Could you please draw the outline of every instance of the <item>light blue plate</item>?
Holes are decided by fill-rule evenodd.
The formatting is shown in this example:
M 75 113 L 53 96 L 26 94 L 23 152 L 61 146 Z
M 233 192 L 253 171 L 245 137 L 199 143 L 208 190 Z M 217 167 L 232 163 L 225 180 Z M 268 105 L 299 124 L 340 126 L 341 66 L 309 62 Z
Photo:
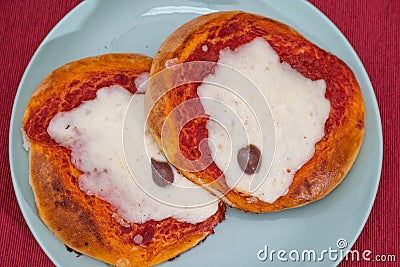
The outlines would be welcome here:
M 166 262 L 162 266 L 283 266 L 336 266 L 340 260 L 340 252 L 350 248 L 354 243 L 361 231 L 371 210 L 379 183 L 382 160 L 382 136 L 380 116 L 374 92 L 364 67 L 351 46 L 339 30 L 319 11 L 306 1 L 287 1 L 273 0 L 263 1 L 229 0 L 222 4 L 216 4 L 213 0 L 195 1 L 182 0 L 112 1 L 88 1 L 83 2 L 67 15 L 48 35 L 37 50 L 29 64 L 21 81 L 14 104 L 10 127 L 9 151 L 11 169 L 15 191 L 20 207 L 30 229 L 45 252 L 57 266 L 105 266 L 105 264 L 85 256 L 77 258 L 75 254 L 68 252 L 63 244 L 55 238 L 38 217 L 32 192 L 28 179 L 28 153 L 22 148 L 21 121 L 27 103 L 36 86 L 52 70 L 70 61 L 93 55 L 114 52 L 137 52 L 153 56 L 157 48 L 165 38 L 179 26 L 190 19 L 202 14 L 220 10 L 241 10 L 260 14 L 277 19 L 293 27 L 313 42 L 343 59 L 353 70 L 360 84 L 364 98 L 366 110 L 365 121 L 365 138 L 358 158 L 347 177 L 342 184 L 324 199 L 301 208 L 276 213 L 259 215 L 249 214 L 233 209 L 228 209 L 226 219 L 205 242 L 170 262 Z M 330 248 L 338 250 L 338 258 L 325 256 L 325 261 L 309 262 L 292 262 L 287 254 L 288 262 L 280 262 L 275 253 L 272 263 L 269 258 L 264 262 L 258 260 L 257 253 L 267 245 L 270 251 L 283 249 L 288 253 L 292 250 L 297 250 L 300 254 L 305 250 L 314 250 L 319 258 L 321 252 Z M 347 247 L 341 251 L 336 245 L 339 238 L 347 240 Z

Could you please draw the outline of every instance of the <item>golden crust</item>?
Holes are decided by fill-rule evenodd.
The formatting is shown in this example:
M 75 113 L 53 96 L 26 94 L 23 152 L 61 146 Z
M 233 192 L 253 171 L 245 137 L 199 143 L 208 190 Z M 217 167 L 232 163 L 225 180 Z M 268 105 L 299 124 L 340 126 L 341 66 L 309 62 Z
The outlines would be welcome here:
M 78 178 L 81 172 L 72 165 L 70 157 L 70 150 L 59 146 L 47 135 L 47 127 L 49 122 L 54 115 L 61 111 L 69 110 L 77 106 L 83 101 L 94 98 L 96 90 L 106 86 L 120 84 L 133 93 L 137 90 L 133 81 L 138 75 L 150 70 L 151 58 L 137 54 L 109 54 L 83 59 L 69 63 L 55 70 L 44 79 L 37 88 L 28 104 L 23 121 L 23 132 L 30 144 L 29 156 L 30 160 L 30 181 L 34 194 L 39 216 L 50 230 L 63 242 L 69 247 L 77 251 L 108 263 L 119 266 L 152 266 L 172 258 L 196 245 L 212 233 L 215 226 L 224 219 L 225 207 L 221 204 L 215 214 L 202 223 L 194 224 L 179 222 L 171 217 L 161 221 L 150 221 L 143 224 L 120 224 L 121 217 L 114 213 L 109 203 L 95 197 L 87 195 L 79 189 Z M 143 237 L 143 241 L 140 245 L 135 243 L 134 238 L 138 233 Z
M 256 37 L 262 37 L 269 43 L 278 54 L 282 62 L 286 62 L 305 76 L 313 80 L 324 79 L 327 84 L 327 91 L 326 96 L 331 104 L 330 114 L 325 126 L 325 136 L 317 143 L 314 156 L 297 171 L 287 194 L 279 198 L 273 203 L 264 202 L 259 199 L 247 194 L 228 187 L 224 179 L 214 180 L 222 174 L 214 164 L 199 172 L 180 171 L 188 178 L 199 185 L 205 185 L 210 191 L 219 196 L 231 206 L 247 211 L 258 213 L 282 210 L 301 206 L 322 198 L 334 189 L 345 177 L 356 158 L 361 145 L 364 134 L 364 105 L 360 89 L 355 77 L 350 68 L 341 60 L 313 44 L 287 25 L 261 16 L 237 11 L 210 13 L 194 19 L 182 26 L 169 36 L 160 47 L 154 59 L 150 73 L 151 78 L 158 74 L 157 82 L 166 84 L 166 86 L 158 86 L 152 81 L 146 93 L 146 105 L 148 109 L 152 108 L 148 120 L 148 124 L 153 136 L 161 147 L 161 132 L 163 126 L 170 131 L 177 131 L 172 123 L 163 124 L 173 109 L 186 100 L 197 98 L 196 86 L 186 85 L 166 92 L 164 88 L 174 88 L 174 83 L 168 75 L 161 76 L 170 59 L 175 64 L 193 61 L 218 61 L 219 50 L 228 47 L 233 49 L 252 40 Z M 163 143 L 163 150 L 173 151 L 178 144 L 173 139 Z M 194 123 L 193 130 L 198 136 L 201 123 Z M 207 52 L 201 50 L 205 43 L 208 48 Z M 171 159 L 175 156 L 172 151 Z M 206 132 L 203 137 L 207 136 Z

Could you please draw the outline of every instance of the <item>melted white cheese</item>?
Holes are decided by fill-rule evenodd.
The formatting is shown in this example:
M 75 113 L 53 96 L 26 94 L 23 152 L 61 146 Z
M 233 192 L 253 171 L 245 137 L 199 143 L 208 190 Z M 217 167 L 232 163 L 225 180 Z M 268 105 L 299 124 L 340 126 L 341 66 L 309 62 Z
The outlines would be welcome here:
M 209 133 L 209 143 L 214 155 L 214 161 L 224 173 L 229 186 L 257 197 L 262 200 L 271 203 L 281 196 L 286 194 L 295 174 L 313 155 L 315 151 L 315 145 L 324 135 L 324 126 L 330 112 L 330 103 L 325 97 L 326 86 L 324 80 L 312 81 L 305 77 L 285 63 L 281 63 L 277 54 L 263 38 L 257 38 L 247 44 L 241 46 L 233 51 L 229 49 L 221 50 L 218 64 L 213 75 L 206 76 L 198 90 L 198 94 L 207 114 L 212 118 L 207 125 Z M 243 173 L 239 166 L 236 158 L 238 150 L 250 143 L 255 145 L 262 151 L 262 163 L 260 171 L 254 175 L 248 175 Z M 224 104 L 217 104 L 209 99 L 217 100 Z M 228 115 L 230 107 L 234 112 Z
M 59 144 L 72 150 L 71 158 L 74 165 L 84 173 L 79 178 L 79 188 L 89 195 L 94 195 L 110 203 L 117 213 L 126 221 L 136 223 L 142 223 L 149 220 L 160 220 L 170 217 L 190 223 L 197 223 L 205 220 L 217 211 L 218 205 L 216 198 L 201 188 L 184 178 L 174 170 L 174 184 L 161 188 L 153 182 L 151 170 L 150 158 L 166 161 L 164 157 L 149 134 L 144 137 L 145 117 L 143 103 L 145 95 L 133 95 L 123 88 L 118 86 L 99 89 L 95 99 L 83 103 L 78 107 L 68 112 L 60 112 L 52 119 L 48 128 L 48 133 Z M 129 112 L 134 112 L 133 117 L 128 114 L 127 118 L 134 117 L 128 126 L 124 121 L 127 108 Z M 129 170 L 130 162 L 139 161 L 136 170 Z M 127 148 L 135 151 L 128 155 L 135 158 L 125 158 L 124 150 L 128 153 Z M 154 188 L 150 195 L 142 189 Z M 185 204 L 187 199 L 187 205 L 177 205 L 181 203 Z M 131 173 L 135 173 L 135 177 L 131 177 Z M 129 105 L 132 98 L 133 102 Z

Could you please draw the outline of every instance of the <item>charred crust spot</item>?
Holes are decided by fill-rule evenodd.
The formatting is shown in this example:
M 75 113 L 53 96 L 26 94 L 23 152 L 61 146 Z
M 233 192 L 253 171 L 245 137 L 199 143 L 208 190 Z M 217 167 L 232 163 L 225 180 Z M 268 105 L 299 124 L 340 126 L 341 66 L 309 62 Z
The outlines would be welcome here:
M 170 260 L 170 262 L 175 260 L 182 254 L 179 254 L 174 257 L 168 260 L 169 262 Z M 189 241 L 190 243 L 190 240 Z
M 55 201 L 54 203 L 56 207 L 68 208 L 69 206 L 67 201 L 63 200 L 61 201 Z
M 358 120 L 357 123 L 356 127 L 360 129 L 362 129 L 364 124 L 362 120 Z
M 322 162 L 321 160 L 320 167 L 322 172 L 326 172 L 326 171 L 328 164 L 327 160 L 323 160 Z
M 99 242 L 102 242 L 102 239 L 100 234 L 97 229 L 95 221 L 92 219 L 91 214 L 90 212 L 86 211 L 81 211 L 81 212 L 78 217 L 80 222 L 83 223 L 81 224 L 86 226 L 89 231 L 95 235 Z
M 311 185 L 307 179 L 305 179 L 302 183 L 298 184 L 292 191 L 291 189 L 291 195 L 293 198 L 294 199 L 302 199 L 302 202 L 306 201 L 306 202 L 311 200 L 312 196 L 311 189 L 312 186 Z
M 62 192 L 63 190 L 63 186 L 62 182 L 58 179 L 53 179 L 51 183 L 52 189 L 57 192 Z
M 303 183 L 304 188 L 307 190 L 308 194 L 312 195 L 311 194 L 311 186 L 308 180 L 306 178 Z
M 66 245 L 65 246 L 68 252 L 75 253 L 76 255 L 76 257 L 79 257 L 83 254 L 73 249 Z

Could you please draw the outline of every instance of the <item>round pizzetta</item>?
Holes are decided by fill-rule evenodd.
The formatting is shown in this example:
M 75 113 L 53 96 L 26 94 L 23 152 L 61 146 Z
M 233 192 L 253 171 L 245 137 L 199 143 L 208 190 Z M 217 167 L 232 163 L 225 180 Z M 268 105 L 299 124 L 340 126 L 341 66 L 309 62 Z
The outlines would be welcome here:
M 134 179 L 125 175 L 126 168 L 119 169 L 117 180 L 113 179 L 114 171 L 112 167 L 98 165 L 122 157 L 122 144 L 118 144 L 122 131 L 122 114 L 115 113 L 117 109 L 124 110 L 121 103 L 129 103 L 130 97 L 143 94 L 137 91 L 143 81 L 143 74 L 149 71 L 153 59 L 139 54 L 108 54 L 81 59 L 64 65 L 50 73 L 38 86 L 28 104 L 22 123 L 22 129 L 26 146 L 29 150 L 30 168 L 30 181 L 34 194 L 39 216 L 53 234 L 69 247 L 76 251 L 116 266 L 152 266 L 172 258 L 196 245 L 212 233 L 215 226 L 224 219 L 225 206 L 218 202 L 214 211 L 201 220 L 190 222 L 166 216 L 162 219 L 147 218 L 140 221 L 129 220 L 129 215 L 135 215 L 141 204 L 157 202 L 144 194 L 138 195 L 140 191 L 129 191 L 131 184 L 135 184 Z M 106 121 L 110 114 L 117 114 L 116 119 L 108 121 L 115 123 L 119 120 L 121 127 L 110 128 Z M 135 196 L 140 204 L 125 210 L 127 203 L 135 203 Z M 137 131 L 143 132 L 145 118 L 142 125 L 137 125 Z M 111 142 L 106 141 L 109 136 L 117 138 Z M 143 161 L 142 166 L 151 169 L 150 165 Z M 102 152 L 95 155 L 90 155 L 92 150 Z M 92 125 L 103 125 L 96 130 Z M 115 151 L 114 155 L 105 154 L 109 151 Z M 95 140 L 103 141 L 101 146 Z M 61 141 L 70 142 L 64 146 Z M 114 102 L 114 107 L 106 106 Z M 163 209 L 161 204 L 155 209 Z M 154 213 L 146 215 L 158 216 Z M 152 182 L 152 176 L 147 179 Z M 123 165 L 121 161 L 116 164 Z
M 352 70 L 339 58 L 315 45 L 293 29 L 277 21 L 257 15 L 238 11 L 212 13 L 198 17 L 181 26 L 164 41 L 157 52 L 151 68 L 149 83 L 145 97 L 145 106 L 149 113 L 148 126 L 157 143 L 171 163 L 190 180 L 212 192 L 233 207 L 246 211 L 257 213 L 269 212 L 302 206 L 322 198 L 339 185 L 349 171 L 357 156 L 364 136 L 364 106 L 361 91 Z

